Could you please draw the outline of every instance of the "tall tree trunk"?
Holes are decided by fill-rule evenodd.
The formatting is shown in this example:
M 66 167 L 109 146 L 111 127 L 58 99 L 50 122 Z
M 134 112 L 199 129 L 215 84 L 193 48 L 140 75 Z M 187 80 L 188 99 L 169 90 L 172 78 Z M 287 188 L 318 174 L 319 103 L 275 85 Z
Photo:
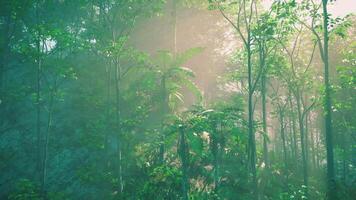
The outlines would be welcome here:
M 301 146 L 302 154 L 303 172 L 303 182 L 306 187 L 306 196 L 308 196 L 308 173 L 306 155 L 305 144 L 304 125 L 304 121 L 302 115 L 302 107 L 301 105 L 300 92 L 298 87 L 296 93 L 295 97 L 297 101 L 298 118 L 299 124 L 300 134 Z
M 296 121 L 294 113 L 295 112 L 294 107 L 292 100 L 292 98 L 289 98 L 289 104 L 291 111 L 291 118 L 292 128 L 293 140 L 294 152 L 293 152 L 296 164 L 297 167 L 298 165 L 297 166 L 298 162 L 297 164 L 298 156 L 298 146 L 296 130 Z M 292 94 L 291 91 L 290 94 Z
M 40 170 L 41 162 L 41 148 L 42 144 L 41 139 L 42 141 L 41 128 L 41 70 L 42 66 L 40 57 L 39 55 L 37 59 L 37 63 L 36 88 L 36 123 L 37 141 L 37 147 L 38 145 L 37 154 L 38 170 Z
M 345 137 L 345 133 L 343 132 L 341 133 L 342 139 L 342 150 L 343 154 L 342 165 L 342 175 L 344 184 L 346 184 L 347 168 L 347 142 Z
M 172 6 L 171 15 L 173 34 L 173 40 L 172 49 L 174 58 L 176 58 L 177 50 L 177 0 L 172 0 Z M 169 112 L 169 106 L 167 90 L 166 85 L 166 80 L 165 74 L 162 78 L 161 83 L 162 88 L 163 104 L 162 106 L 163 110 L 163 115 L 167 115 Z M 164 163 L 164 158 L 165 148 L 164 143 L 165 139 L 164 132 L 164 124 L 162 124 L 161 127 L 161 136 L 160 140 L 161 140 L 159 148 L 159 163 L 162 164 Z
M 111 100 L 110 102 L 111 94 L 110 92 L 111 88 L 111 63 L 110 61 L 108 65 L 106 68 L 107 82 L 107 86 L 106 90 L 107 94 L 106 99 L 106 121 L 109 122 L 111 119 L 110 113 L 111 105 Z M 109 125 L 110 123 L 107 123 L 105 138 L 105 151 L 106 155 L 109 155 L 109 136 L 111 131 L 111 127 Z M 108 158 L 106 165 L 108 165 L 110 159 Z
M 286 126 L 285 128 L 288 133 L 287 135 L 288 139 L 287 145 L 289 146 L 289 163 L 290 163 L 292 162 L 290 161 L 294 159 L 294 147 L 293 143 L 294 145 L 294 140 L 292 132 L 291 121 L 290 121 L 291 119 L 290 118 L 286 116 L 285 118 L 286 122 Z M 288 130 L 287 128 L 288 126 Z
M 253 100 L 252 100 L 255 88 L 252 79 L 252 44 L 252 30 L 251 32 L 253 15 L 255 14 L 253 11 L 256 1 L 248 1 L 249 5 L 249 13 L 247 13 L 246 8 L 246 0 L 243 0 L 240 5 L 238 15 L 238 20 L 240 17 L 244 17 L 245 19 L 244 27 L 245 25 L 245 30 L 240 29 L 240 22 L 241 21 L 237 20 L 237 24 L 236 24 L 226 16 L 222 8 L 218 6 L 219 10 L 222 15 L 236 30 L 243 41 L 245 49 L 247 56 L 248 78 L 248 151 L 247 155 L 248 155 L 249 170 L 252 174 L 252 183 L 253 199 L 258 199 L 259 196 L 257 180 L 256 163 L 257 158 L 256 157 L 256 148 L 254 127 L 253 114 Z M 244 32 L 246 34 L 244 37 Z
M 53 104 L 54 98 L 56 91 L 56 89 L 52 89 L 54 90 L 50 92 L 50 98 L 48 106 L 48 114 L 47 129 L 45 135 L 44 145 L 43 152 L 42 168 L 41 185 L 41 191 L 44 193 L 41 195 L 45 196 L 46 183 L 47 175 L 47 170 L 48 154 L 49 142 L 49 138 L 51 130 L 52 124 L 53 108 Z M 56 85 L 55 88 L 57 87 Z
M 316 169 L 320 169 L 320 159 L 321 161 L 320 156 L 320 151 L 319 153 L 320 147 L 320 133 L 316 133 L 316 140 L 315 138 L 316 144 Z
M 107 60 L 106 72 L 107 78 L 106 76 L 107 81 L 106 90 L 106 125 L 104 149 L 104 156 L 103 169 L 106 171 L 110 171 L 113 165 L 114 162 L 115 164 L 115 159 L 112 158 L 112 150 L 110 147 L 110 143 L 113 138 L 112 136 L 113 130 L 112 123 L 112 116 L 110 110 L 111 110 L 113 105 L 111 100 L 112 74 L 112 65 L 111 58 Z M 109 181 L 105 181 L 102 187 L 105 189 L 112 187 L 111 182 Z
M 288 168 L 287 151 L 286 145 L 285 132 L 284 112 L 283 114 L 284 111 L 281 110 L 279 111 L 280 119 L 280 132 L 282 141 L 283 151 L 284 160 L 285 168 L 285 173 L 286 173 Z M 287 178 L 287 174 L 285 174 L 286 176 Z
M 266 166 L 267 168 L 269 164 L 268 161 L 268 148 L 267 144 L 268 140 L 267 126 L 266 107 L 266 97 L 267 89 L 266 85 L 267 81 L 267 71 L 265 68 L 265 63 L 266 55 L 264 45 L 265 45 L 263 40 L 258 40 L 259 56 L 259 67 L 261 71 L 261 94 L 262 114 L 262 118 L 263 138 L 263 159 Z M 260 24 L 257 25 L 260 26 Z
M 253 98 L 252 68 L 252 64 L 251 59 L 252 55 L 251 46 L 251 40 L 249 32 L 248 35 L 248 40 L 247 38 L 248 43 L 246 46 L 247 50 L 247 54 L 248 76 L 248 122 L 249 144 L 250 165 L 250 169 L 252 174 L 252 179 L 254 198 L 257 199 L 258 197 L 257 174 L 256 171 L 256 152 L 255 135 L 254 131 L 253 112 L 253 102 L 252 98 Z
M 293 160 L 297 159 L 296 158 L 296 156 L 295 143 L 296 143 L 293 131 L 292 123 L 292 119 L 291 115 L 289 115 L 288 120 L 288 125 L 290 137 L 290 144 L 291 154 L 291 158 L 295 158 Z
M 176 56 L 177 50 L 177 0 L 172 0 L 172 18 L 173 34 L 173 49 L 174 57 Z
M 267 92 L 266 83 L 266 76 L 264 73 L 261 78 L 261 87 L 262 105 L 262 118 L 263 134 L 264 132 L 263 139 L 263 153 L 264 161 L 267 168 L 269 166 L 268 155 L 268 149 L 267 142 L 268 138 L 267 127 L 266 106 L 266 90 Z
M 121 72 L 120 62 L 119 58 L 116 58 L 115 63 L 116 67 L 115 74 L 115 80 L 116 100 L 116 118 L 117 138 L 116 136 L 117 142 L 117 165 L 118 181 L 119 197 L 122 197 L 124 187 L 123 183 L 122 168 L 122 149 L 121 145 L 122 135 L 121 118 L 121 114 L 120 105 L 121 104 L 120 99 L 121 92 L 120 88 Z
M 315 144 L 315 139 L 314 130 L 312 127 L 310 130 L 310 139 L 311 145 L 311 149 L 312 165 L 313 163 L 312 169 L 315 169 L 316 167 L 316 159 Z
M 164 74 L 161 80 L 162 94 L 162 113 L 164 117 L 169 113 L 169 107 L 168 96 L 167 92 L 166 81 L 167 81 L 165 76 Z M 164 163 L 165 143 L 164 125 L 162 122 L 161 127 L 161 131 L 160 140 L 161 142 L 159 148 L 159 163 L 162 164 Z
M 325 94 L 324 98 L 325 106 L 324 104 L 325 118 L 325 135 L 327 159 L 327 175 L 328 183 L 327 198 L 330 200 L 336 199 L 336 187 L 334 171 L 334 157 L 333 150 L 332 119 L 330 89 L 331 91 L 329 80 L 329 62 L 328 43 L 329 39 L 328 30 L 328 20 L 329 16 L 328 15 L 327 6 L 328 0 L 322 0 L 323 14 L 323 22 L 324 44 L 323 52 L 324 54 L 323 58 L 324 68 L 324 80 Z
M 309 131 L 309 112 L 307 111 L 304 116 L 305 118 L 305 137 L 304 135 L 305 143 L 305 150 L 307 165 L 306 167 L 309 169 L 309 159 L 310 161 L 309 156 L 310 158 L 309 153 L 309 143 L 308 139 Z
M 121 107 L 121 87 L 120 89 L 122 76 L 121 73 L 121 59 L 120 61 L 121 54 L 125 44 L 121 44 L 120 48 L 117 54 L 112 59 L 112 61 L 115 67 L 115 87 L 116 101 L 115 106 L 116 110 L 115 114 L 116 122 L 116 128 L 117 132 L 116 139 L 116 167 L 118 182 L 118 191 L 119 195 L 118 196 L 119 198 L 123 198 L 124 185 L 123 181 L 122 154 L 122 130 Z M 117 45 L 117 37 L 121 37 L 122 35 L 118 36 L 116 32 L 115 27 L 112 23 L 110 25 L 111 34 L 113 43 L 113 45 Z
M 37 149 L 37 167 L 39 182 L 41 182 L 41 171 L 42 159 L 41 152 L 42 146 L 41 123 L 41 82 L 42 64 L 42 60 L 41 53 L 42 55 L 41 40 L 41 31 L 39 27 L 37 30 L 38 37 L 37 35 L 36 41 L 37 55 L 36 60 L 37 64 L 36 75 L 36 119 Z M 40 19 L 39 12 L 40 14 L 39 5 L 39 1 L 37 1 L 36 6 L 36 16 L 37 24 L 40 24 Z M 44 193 L 44 191 L 41 192 Z

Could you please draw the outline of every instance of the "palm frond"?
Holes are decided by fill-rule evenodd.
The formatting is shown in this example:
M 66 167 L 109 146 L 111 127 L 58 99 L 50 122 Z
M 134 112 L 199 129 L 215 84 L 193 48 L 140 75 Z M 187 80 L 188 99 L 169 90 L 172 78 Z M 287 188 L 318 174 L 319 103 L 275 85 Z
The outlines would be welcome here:
M 175 68 L 171 68 L 168 73 L 169 73 L 169 76 L 177 76 L 177 75 L 181 77 L 189 77 L 193 78 L 195 77 L 195 73 L 189 68 L 183 67 L 173 67 Z
M 176 110 L 178 106 L 180 103 L 184 103 L 183 96 L 180 92 L 176 91 L 172 93 L 169 96 L 169 103 L 168 101 L 169 106 L 172 110 Z
M 189 79 L 182 79 L 181 84 L 185 87 L 191 92 L 193 93 L 197 100 L 199 104 L 201 103 L 203 99 L 203 95 L 201 90 L 199 88 L 195 83 L 195 82 Z
M 153 63 L 164 73 L 166 72 L 164 71 L 170 70 L 168 69 L 172 66 L 173 60 L 173 54 L 170 52 L 165 50 L 161 50 L 157 52 L 153 59 Z
M 200 53 L 205 49 L 201 47 L 194 47 L 196 48 L 192 48 L 187 50 L 183 52 L 178 54 L 176 57 L 175 61 L 174 62 L 174 66 L 180 66 L 187 62 L 190 59 Z

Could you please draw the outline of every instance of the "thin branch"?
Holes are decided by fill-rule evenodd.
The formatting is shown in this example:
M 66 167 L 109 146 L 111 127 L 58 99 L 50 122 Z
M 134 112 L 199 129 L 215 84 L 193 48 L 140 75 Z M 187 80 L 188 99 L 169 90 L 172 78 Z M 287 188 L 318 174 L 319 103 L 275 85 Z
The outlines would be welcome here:
M 317 43 L 318 42 L 314 42 L 312 53 L 308 64 L 306 68 L 303 73 L 304 75 L 306 73 L 311 65 L 311 63 L 312 63 L 315 52 L 316 47 Z
M 243 41 L 245 46 L 247 45 L 247 41 L 244 35 L 243 35 L 241 30 L 240 27 L 239 23 L 240 19 L 241 7 L 239 6 L 238 16 L 237 23 L 236 25 L 224 12 L 219 2 L 218 4 L 217 2 L 219 11 L 222 15 L 234 28 L 238 33 Z
M 316 41 L 318 45 L 321 57 L 323 61 L 325 60 L 324 57 L 324 53 L 323 46 L 322 44 L 320 35 L 316 32 L 315 27 L 315 19 L 313 16 L 312 21 L 311 26 L 310 26 L 298 18 L 297 20 L 308 29 L 309 29 L 316 38 Z
M 304 119 L 305 115 L 315 106 L 317 101 L 316 98 L 315 98 L 311 105 L 306 109 L 304 111 L 302 115 L 302 119 Z

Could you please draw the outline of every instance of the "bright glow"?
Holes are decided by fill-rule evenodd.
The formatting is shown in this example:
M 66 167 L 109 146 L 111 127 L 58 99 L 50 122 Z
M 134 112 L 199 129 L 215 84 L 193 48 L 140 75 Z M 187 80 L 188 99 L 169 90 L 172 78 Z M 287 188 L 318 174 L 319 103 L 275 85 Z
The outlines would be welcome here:
M 328 8 L 330 13 L 334 16 L 337 17 L 343 17 L 348 14 L 355 13 L 356 13 L 356 1 L 354 0 L 340 0 L 329 4 Z M 273 1 L 274 0 L 262 0 L 262 4 L 265 9 L 268 9 L 271 5 Z

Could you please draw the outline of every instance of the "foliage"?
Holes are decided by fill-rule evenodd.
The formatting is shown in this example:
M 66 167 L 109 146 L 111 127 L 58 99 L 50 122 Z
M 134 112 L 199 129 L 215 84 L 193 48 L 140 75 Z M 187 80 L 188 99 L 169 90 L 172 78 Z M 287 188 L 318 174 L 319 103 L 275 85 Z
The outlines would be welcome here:
M 261 1 L 241 0 L 171 0 L 82 0 L 36 1 L 2 0 L 0 4 L 0 171 L 0 199 L 20 200 L 107 199 L 188 199 L 222 199 L 255 199 L 257 188 L 261 199 L 324 199 L 326 193 L 325 174 L 326 168 L 325 137 L 321 119 L 324 114 L 321 108 L 323 60 L 318 57 L 318 47 L 324 39 L 322 34 L 325 29 L 330 35 L 330 68 L 332 91 L 332 120 L 337 192 L 340 199 L 352 199 L 355 195 L 356 166 L 355 159 L 355 87 L 356 83 L 354 18 L 350 15 L 343 17 L 328 16 L 328 27 L 323 27 L 321 6 L 313 0 L 297 0 L 273 1 L 271 7 L 263 8 Z M 203 91 L 193 66 L 189 66 L 190 60 L 213 56 L 208 48 L 197 47 L 175 52 L 166 50 L 143 51 L 136 43 L 133 32 L 151 17 L 165 15 L 173 7 L 176 18 L 183 9 L 191 9 L 186 13 L 206 12 L 195 8 L 216 10 L 208 15 L 222 15 L 236 32 L 237 45 L 226 66 L 222 66 L 222 86 L 219 91 Z M 303 179 L 306 170 L 309 183 L 304 186 Z M 262 107 L 266 106 L 266 119 L 264 123 Z M 177 32 L 186 31 L 176 24 Z M 165 31 L 164 40 L 171 36 Z M 255 162 L 251 162 L 255 153 Z

